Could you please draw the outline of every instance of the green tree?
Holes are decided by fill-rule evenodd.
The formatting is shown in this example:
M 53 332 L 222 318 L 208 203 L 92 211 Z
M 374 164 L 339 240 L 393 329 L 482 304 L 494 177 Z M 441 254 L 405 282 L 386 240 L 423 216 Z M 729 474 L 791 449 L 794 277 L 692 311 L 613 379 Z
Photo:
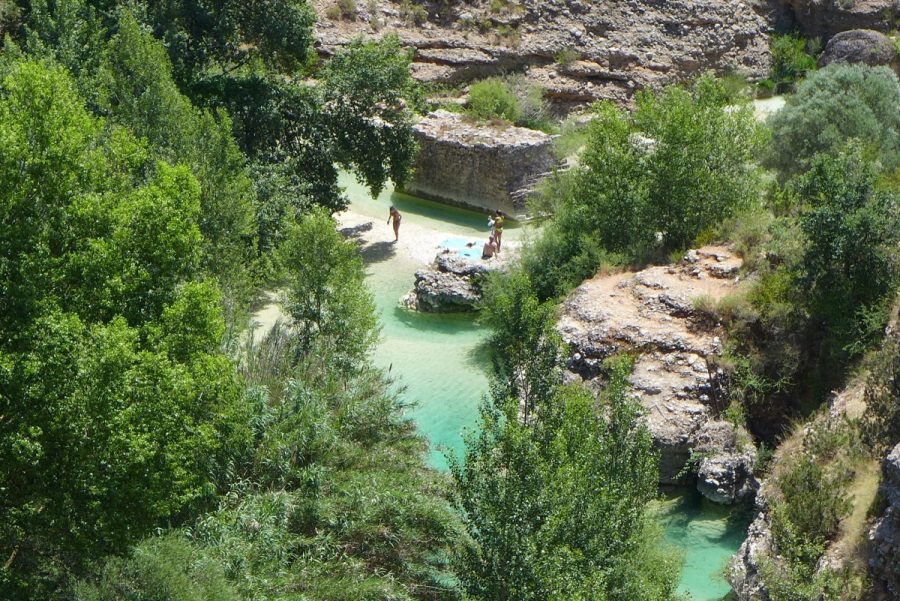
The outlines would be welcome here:
M 102 555 L 121 552 L 157 526 L 179 521 L 214 502 L 227 465 L 248 443 L 246 404 L 233 365 L 219 350 L 224 326 L 221 295 L 213 284 L 196 282 L 201 273 L 200 189 L 189 169 L 159 163 L 148 182 L 140 173 L 147 160 L 146 148 L 127 133 L 90 116 L 64 70 L 29 60 L 13 63 L 0 84 L 0 136 L 8 149 L 0 160 L 0 303 L 4 310 L 0 323 L 0 552 L 6 559 L 0 574 L 0 588 L 5 598 L 49 598 L 71 574 L 80 572 Z
M 231 134 L 232 122 L 225 112 L 212 113 L 195 109 L 188 98 L 182 95 L 172 78 L 172 68 L 163 45 L 143 30 L 129 12 L 123 11 L 116 25 L 116 35 L 111 38 L 97 77 L 100 81 L 102 102 L 99 110 L 148 141 L 153 159 L 188 165 L 200 183 L 201 209 L 199 223 L 204 239 L 203 266 L 234 294 L 247 296 L 246 270 L 255 253 L 254 191 L 245 160 Z
M 533 413 L 538 402 L 551 397 L 562 376 L 560 367 L 561 355 L 560 338 L 555 329 L 556 307 L 553 301 L 539 302 L 534 294 L 532 284 L 526 273 L 520 270 L 514 270 L 510 274 L 497 276 L 486 287 L 482 318 L 492 331 L 488 345 L 493 349 L 492 360 L 497 377 L 495 381 L 497 389 L 495 393 L 503 397 L 520 399 L 522 403 L 523 419 L 527 421 Z
M 751 203 L 758 191 L 758 175 L 751 160 L 764 138 L 748 107 L 727 108 L 728 94 L 720 82 L 705 75 L 690 89 L 671 87 L 659 94 L 643 93 L 638 96 L 636 110 L 631 115 L 608 103 L 597 105 L 589 129 L 587 146 L 577 169 L 563 177 L 569 181 L 553 189 L 564 194 L 544 208 L 553 213 L 553 220 L 533 249 L 526 251 L 523 260 L 542 298 L 555 297 L 594 273 L 602 259 L 612 253 L 629 262 L 665 257 L 673 251 L 685 249 L 698 235 Z
M 461 514 L 468 538 L 457 558 L 457 571 L 468 593 L 475 599 L 495 600 L 598 599 L 674 599 L 678 564 L 667 554 L 649 528 L 646 504 L 655 496 L 658 467 L 651 437 L 628 390 L 629 361 L 612 364 L 610 383 L 599 404 L 585 388 L 558 385 L 559 372 L 552 363 L 559 358 L 558 340 L 553 333 L 552 305 L 538 303 L 524 275 L 512 275 L 507 291 L 494 290 L 491 297 L 498 305 L 489 312 L 497 353 L 517 352 L 517 356 L 499 358 L 493 396 L 482 404 L 479 431 L 468 436 L 463 459 L 449 458 L 455 485 L 454 503 Z M 537 367 L 550 369 L 547 375 L 537 373 Z
M 346 369 L 360 364 L 371 349 L 377 337 L 378 329 L 372 297 L 364 285 L 364 269 L 357 247 L 351 242 L 346 240 L 336 231 L 334 219 L 321 209 L 315 209 L 290 230 L 281 251 L 281 257 L 287 278 L 286 308 L 299 332 L 301 352 L 308 353 L 313 350 L 337 361 Z
M 773 116 L 770 121 L 773 137 L 769 152 L 769 162 L 787 176 L 804 171 L 817 153 L 835 154 L 851 139 L 857 139 L 867 145 L 870 158 L 880 160 L 885 169 L 892 170 L 900 166 L 900 94 L 900 83 L 889 67 L 871 67 L 863 65 L 834 64 L 814 73 L 799 86 L 797 93 L 789 97 L 784 108 Z
M 789 34 L 777 35 L 772 36 L 770 44 L 772 56 L 771 79 L 776 85 L 783 87 L 787 84 L 791 84 L 800 80 L 816 68 L 815 58 L 807 52 L 808 41 L 803 38 Z
M 865 160 L 860 146 L 853 146 L 836 156 L 819 155 L 813 159 L 809 170 L 792 183 L 799 199 L 807 208 L 800 217 L 801 228 L 808 242 L 802 257 L 800 280 L 811 313 L 838 347 L 830 352 L 854 356 L 865 350 L 880 337 L 900 274 L 897 250 L 900 243 L 900 194 L 877 188 L 878 166 Z

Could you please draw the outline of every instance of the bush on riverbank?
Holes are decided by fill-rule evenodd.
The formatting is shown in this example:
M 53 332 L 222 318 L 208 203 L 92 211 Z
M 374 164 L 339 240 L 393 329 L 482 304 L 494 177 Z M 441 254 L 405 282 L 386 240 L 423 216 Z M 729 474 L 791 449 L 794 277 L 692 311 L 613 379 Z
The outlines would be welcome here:
M 555 215 L 539 242 L 524 251 L 522 262 L 541 298 L 555 298 L 594 273 L 607 257 L 634 264 L 669 256 L 670 252 L 684 250 L 700 233 L 755 202 L 759 189 L 758 175 L 751 161 L 765 138 L 747 106 L 726 110 L 728 94 L 717 80 L 704 76 L 691 89 L 670 88 L 660 94 L 640 93 L 633 115 L 606 103 L 595 106 L 595 119 L 589 124 L 587 145 L 577 168 L 560 177 L 567 181 L 550 189 L 563 194 L 547 200 L 535 209 Z

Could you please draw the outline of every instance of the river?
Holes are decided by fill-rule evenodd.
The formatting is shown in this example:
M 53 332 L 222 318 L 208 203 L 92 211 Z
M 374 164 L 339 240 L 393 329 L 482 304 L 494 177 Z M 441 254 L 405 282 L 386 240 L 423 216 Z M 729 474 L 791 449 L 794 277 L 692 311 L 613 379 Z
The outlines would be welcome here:
M 464 432 L 476 425 L 478 405 L 488 388 L 487 369 L 489 363 L 483 347 L 484 332 L 469 315 L 432 315 L 412 312 L 399 308 L 397 300 L 413 286 L 415 270 L 422 265 L 401 253 L 385 252 L 366 254 L 367 282 L 374 296 L 382 326 L 382 338 L 374 357 L 378 365 L 389 370 L 406 401 L 415 404 L 408 413 L 432 444 L 431 462 L 437 468 L 446 469 L 445 451 L 460 453 Z M 659 518 L 664 527 L 666 539 L 685 553 L 685 563 L 679 588 L 695 601 L 718 601 L 730 592 L 730 588 L 722 575 L 727 560 L 739 547 L 746 533 L 747 520 L 739 512 L 712 504 L 691 491 L 677 495 L 668 495 L 657 503 Z M 385 227 L 389 205 L 394 203 L 403 215 L 400 236 L 412 224 L 447 233 L 448 237 L 486 238 L 486 217 L 481 214 L 385 191 L 377 200 L 347 176 L 340 183 L 346 187 L 353 212 L 371 218 L 377 227 Z M 522 234 L 522 230 L 506 229 L 503 240 L 514 240 Z

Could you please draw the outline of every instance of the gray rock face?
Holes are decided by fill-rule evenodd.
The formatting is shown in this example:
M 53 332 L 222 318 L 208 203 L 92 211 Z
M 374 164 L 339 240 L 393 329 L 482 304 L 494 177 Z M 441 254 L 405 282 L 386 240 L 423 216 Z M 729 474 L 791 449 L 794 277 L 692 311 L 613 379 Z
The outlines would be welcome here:
M 773 548 L 772 535 L 769 525 L 768 510 L 765 498 L 765 486 L 763 486 L 757 496 L 757 516 L 749 526 L 746 538 L 730 563 L 726 572 L 726 578 L 733 588 L 736 598 L 740 601 L 769 601 L 769 596 L 761 577 L 761 562 L 771 554 Z
M 872 29 L 885 32 L 892 28 L 889 17 L 892 9 L 895 15 L 900 5 L 896 0 L 856 0 L 843 2 L 836 0 L 778 0 L 789 12 L 794 25 L 807 37 L 818 37 L 827 39 L 841 32 L 856 29 Z
M 604 2 L 585 0 L 520 0 L 508 3 L 508 9 L 494 10 L 488 2 L 449 2 L 439 17 L 434 11 L 425 25 L 417 26 L 399 16 L 395 2 L 376 0 L 374 14 L 365 14 L 358 22 L 330 21 L 324 13 L 334 0 L 312 0 L 312 4 L 319 14 L 316 30 L 319 51 L 327 56 L 359 35 L 369 38 L 396 33 L 405 45 L 414 49 L 413 75 L 422 81 L 457 84 L 493 75 L 518 72 L 547 90 L 547 98 L 561 109 L 603 99 L 628 103 L 637 91 L 689 80 L 706 70 L 743 72 L 752 79 L 764 79 L 769 69 L 768 33 L 771 29 L 769 0 L 691 0 Z M 559 60 L 560 53 L 567 51 L 575 60 Z
M 830 39 L 825 49 L 818 59 L 818 64 L 820 68 L 833 63 L 843 63 L 864 64 L 872 66 L 888 65 L 897 70 L 900 65 L 900 58 L 891 40 L 885 35 L 879 32 L 871 30 L 852 30 L 839 33 Z
M 697 478 L 697 488 L 706 497 L 714 502 L 722 504 L 731 504 L 753 498 L 760 486 L 752 473 L 756 458 L 756 449 L 748 442 L 742 445 L 738 439 L 734 428 L 731 424 L 717 420 L 708 421 L 700 434 L 698 450 L 702 453 L 708 447 L 710 455 L 702 457 L 698 467 Z
M 485 262 L 471 261 L 449 252 L 438 254 L 431 268 L 417 271 L 415 284 L 413 290 L 401 299 L 400 303 L 410 309 L 438 313 L 475 311 L 482 297 L 478 279 L 491 270 L 500 268 L 501 263 L 498 259 Z
M 869 534 L 869 538 L 871 546 L 870 567 L 873 576 L 892 598 L 900 598 L 900 444 L 898 444 L 882 463 L 883 478 L 880 492 L 888 502 L 888 506 L 883 515 L 876 521 Z
M 718 503 L 734 503 L 753 494 L 757 485 L 751 473 L 755 454 L 748 434 L 717 417 L 724 405 L 723 374 L 715 365 L 714 358 L 722 352 L 721 329 L 694 308 L 694 299 L 705 296 L 718 299 L 733 291 L 737 284 L 735 274 L 742 262 L 724 247 L 705 247 L 688 253 L 679 265 L 648 268 L 639 272 L 599 276 L 582 284 L 564 301 L 558 329 L 573 351 L 567 367 L 588 381 L 599 375 L 601 361 L 613 354 L 626 351 L 637 354 L 631 378 L 634 393 L 646 411 L 645 418 L 661 457 L 660 481 L 663 485 L 679 483 L 678 475 L 693 455 L 701 457 L 698 488 L 705 496 Z
M 551 136 L 535 130 L 501 125 L 480 125 L 459 114 L 439 110 L 422 119 L 415 127 L 419 148 L 412 178 L 406 185 L 405 191 L 425 198 L 483 209 L 500 210 L 512 215 L 525 214 L 524 202 L 534 184 L 557 165 Z

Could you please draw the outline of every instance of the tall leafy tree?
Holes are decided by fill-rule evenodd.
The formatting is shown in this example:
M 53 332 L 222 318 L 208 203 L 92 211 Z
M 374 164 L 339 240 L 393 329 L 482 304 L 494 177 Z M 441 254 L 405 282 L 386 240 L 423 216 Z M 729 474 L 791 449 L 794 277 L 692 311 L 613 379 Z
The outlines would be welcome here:
M 0 553 L 5 558 L 0 571 L 0 592 L 4 598 L 50 598 L 62 582 L 104 554 L 121 552 L 155 527 L 180 520 L 214 502 L 227 465 L 248 442 L 246 407 L 233 365 L 219 350 L 224 327 L 219 290 L 201 279 L 200 188 L 188 169 L 158 163 L 149 182 L 140 173 L 147 160 L 146 148 L 127 133 L 90 115 L 64 70 L 29 60 L 13 64 L 0 82 L 0 137 L 7 146 L 0 163 L 0 306 L 0 491 Z
M 585 388 L 559 385 L 539 377 L 529 368 L 545 361 L 531 362 L 535 356 L 549 358 L 546 348 L 558 344 L 548 328 L 547 306 L 539 304 L 530 289 L 515 280 L 508 293 L 494 293 L 499 300 L 493 338 L 495 342 L 519 340 L 518 357 L 498 360 L 499 370 L 493 396 L 482 404 L 479 431 L 467 437 L 464 459 L 450 458 L 455 487 L 454 501 L 461 514 L 469 539 L 457 558 L 457 571 L 470 597 L 483 600 L 610 599 L 674 599 L 678 563 L 660 547 L 649 526 L 646 505 L 655 495 L 658 467 L 649 432 L 641 422 L 637 406 L 628 396 L 629 365 L 626 360 L 612 367 L 610 384 L 600 404 Z M 507 310 L 513 305 L 527 315 L 517 318 Z M 513 347 L 504 343 L 497 352 L 509 352 Z M 537 386 L 523 385 L 530 378 Z
M 799 282 L 813 318 L 828 331 L 840 348 L 832 352 L 858 354 L 879 337 L 900 278 L 898 251 L 900 247 L 900 194 L 877 186 L 878 165 L 864 160 L 861 145 L 855 144 L 836 156 L 819 155 L 814 158 L 809 170 L 793 182 L 793 187 L 806 209 L 800 217 L 800 226 L 807 240 L 800 266 Z
M 292 228 L 281 250 L 281 257 L 288 279 L 286 298 L 286 308 L 299 332 L 300 349 L 304 353 L 315 351 L 347 368 L 361 365 L 376 340 L 378 329 L 373 300 L 364 283 L 364 269 L 357 247 L 351 242 L 346 240 L 336 231 L 334 219 L 322 209 L 317 209 L 303 217 L 302 221 Z
M 810 75 L 799 87 L 796 94 L 789 97 L 784 108 L 773 116 L 770 121 L 774 140 L 769 149 L 769 162 L 787 176 L 799 174 L 809 167 L 814 156 L 819 153 L 837 154 L 849 140 L 856 139 L 865 144 L 870 159 L 879 159 L 887 170 L 900 168 L 900 89 L 900 81 L 888 66 L 874 67 L 863 65 L 832 64 Z
M 700 233 L 750 204 L 758 193 L 758 174 L 752 160 L 764 137 L 748 106 L 728 107 L 728 97 L 721 83 L 706 75 L 688 89 L 673 86 L 659 93 L 645 92 L 638 95 L 636 110 L 630 114 L 608 103 L 595 106 L 596 117 L 589 127 L 587 145 L 578 168 L 566 177 L 562 196 L 551 203 L 554 220 L 523 260 L 542 298 L 555 297 L 594 273 L 603 255 L 611 253 L 626 261 L 651 260 L 688 247 Z

